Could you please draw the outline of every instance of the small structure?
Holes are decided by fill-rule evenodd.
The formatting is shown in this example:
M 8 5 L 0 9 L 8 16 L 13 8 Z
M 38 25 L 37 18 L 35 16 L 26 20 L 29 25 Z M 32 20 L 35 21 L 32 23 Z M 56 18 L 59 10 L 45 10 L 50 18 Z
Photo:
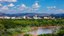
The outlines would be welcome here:
M 33 16 L 34 19 L 41 19 L 43 18 L 36 16 L 38 15 Z
M 43 19 L 40 17 L 38 17 L 38 19 Z
M 21 17 L 17 17 L 14 19 L 23 19 Z
M 16 19 L 16 17 L 11 17 L 11 19 Z
M 32 19 L 32 18 L 27 16 L 26 18 L 28 19 Z
M 32 17 L 35 19 L 38 19 L 38 16 L 36 15 Z
M 3 19 L 5 17 L 1 16 L 0 15 L 0 19 Z
M 21 17 L 24 19 L 26 19 L 26 16 Z
M 55 19 L 55 17 L 47 16 L 45 16 L 44 19 Z
M 2 17 L 5 19 L 10 19 L 10 17 L 6 16 Z

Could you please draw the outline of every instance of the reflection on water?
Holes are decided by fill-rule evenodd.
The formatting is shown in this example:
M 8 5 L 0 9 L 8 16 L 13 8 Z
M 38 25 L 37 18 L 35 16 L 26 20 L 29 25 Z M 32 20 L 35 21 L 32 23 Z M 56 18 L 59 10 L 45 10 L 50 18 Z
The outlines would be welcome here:
M 40 28 L 37 30 L 37 34 L 43 34 L 52 33 L 52 29 L 44 29 Z
M 39 35 L 40 34 L 44 34 L 53 33 L 54 30 L 53 29 L 49 29 L 45 28 L 47 29 L 41 28 L 36 29 L 38 30 L 33 30 L 33 31 L 26 33 L 29 34 L 35 34 Z

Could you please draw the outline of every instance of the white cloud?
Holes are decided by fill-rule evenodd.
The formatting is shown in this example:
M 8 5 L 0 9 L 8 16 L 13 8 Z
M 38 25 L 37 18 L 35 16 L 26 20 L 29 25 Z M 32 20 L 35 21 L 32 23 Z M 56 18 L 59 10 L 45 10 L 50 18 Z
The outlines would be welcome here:
M 39 8 L 41 6 L 37 3 L 39 2 L 34 2 L 36 3 L 31 6 L 34 8 Z
M 48 7 L 46 8 L 48 9 L 56 9 L 56 6 L 50 6 Z
M 35 11 L 39 10 L 40 6 L 37 0 L 32 6 L 32 11 Z
M 26 8 L 26 5 L 24 4 L 21 5 L 22 8 Z
M 1 1 L 3 0 L 0 0 Z
M 56 8 L 56 6 L 53 6 L 53 8 Z
M 4 6 L 0 9 L 3 10 L 7 10 L 10 9 L 6 6 Z
M 59 9 L 55 6 L 49 6 L 51 7 L 47 7 L 48 11 L 52 11 L 59 12 L 64 12 L 64 9 Z
M 26 11 L 27 12 L 35 12 L 39 10 L 40 6 L 37 0 L 31 7 L 27 7 Z M 22 6 L 26 7 L 25 5 Z
M 17 2 L 17 0 L 0 0 L 0 2 Z
M 28 7 L 24 4 L 23 4 L 19 6 L 19 10 L 24 10 Z
M 55 11 L 60 12 L 64 12 L 64 10 L 62 9 L 58 9 Z
M 0 4 L 1 7 L 3 5 L 1 4 Z
M 7 6 L 12 7 L 15 5 L 12 3 Z
M 9 2 L 17 2 L 17 0 L 6 0 Z

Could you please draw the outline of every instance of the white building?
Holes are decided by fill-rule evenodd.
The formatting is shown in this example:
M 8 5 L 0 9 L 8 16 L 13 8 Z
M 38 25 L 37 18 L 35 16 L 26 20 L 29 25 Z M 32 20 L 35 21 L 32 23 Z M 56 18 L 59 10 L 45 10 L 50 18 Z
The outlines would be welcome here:
M 27 16 L 26 18 L 28 19 L 32 19 L 32 18 Z
M 26 19 L 26 16 L 21 17 L 24 19 Z
M 38 17 L 38 19 L 43 19 L 40 17 Z
M 44 17 L 44 19 L 50 19 L 48 17 Z
M 6 16 L 2 17 L 5 19 L 10 19 L 10 17 Z
M 0 15 L 0 19 L 3 19 L 5 17 L 1 16 Z
M 52 17 L 52 19 L 55 19 L 55 17 Z
M 55 17 L 44 17 L 44 19 L 55 19 Z
M 42 19 L 42 18 L 37 16 L 36 14 L 33 18 L 36 19 Z
M 11 17 L 11 19 L 16 19 L 16 17 Z
M 32 17 L 35 19 L 38 19 L 37 15 L 36 15 Z
M 23 19 L 21 17 L 17 17 L 14 19 Z

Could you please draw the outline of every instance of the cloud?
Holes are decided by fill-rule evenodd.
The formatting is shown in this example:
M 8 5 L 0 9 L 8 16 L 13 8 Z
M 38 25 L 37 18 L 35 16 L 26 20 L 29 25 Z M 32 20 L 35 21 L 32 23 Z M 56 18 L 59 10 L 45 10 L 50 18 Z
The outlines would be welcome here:
M 64 10 L 62 9 L 58 9 L 55 11 L 60 12 L 64 12 Z
M 50 6 L 48 7 L 47 8 L 47 9 L 52 10 L 52 9 L 56 9 L 56 6 Z
M 7 6 L 9 7 L 13 7 L 15 5 L 12 3 Z
M 49 6 L 51 7 L 47 7 L 48 11 L 60 12 L 64 12 L 64 9 L 59 9 L 55 6 Z
M 23 10 L 27 9 L 27 6 L 24 4 L 23 4 L 19 6 L 19 10 Z
M 39 10 L 40 6 L 37 0 L 32 6 L 32 10 L 35 11 Z
M 3 10 L 7 10 L 10 9 L 6 6 L 3 6 L 1 9 L 1 10 L 5 11 Z
M 3 5 L 1 4 L 0 4 L 1 7 Z
M 17 2 L 17 0 L 0 0 L 0 2 Z
M 41 6 L 37 3 L 39 2 L 34 2 L 36 3 L 31 6 L 34 8 L 39 8 Z
M 22 8 L 26 8 L 26 5 L 24 4 L 21 5 Z
M 37 12 L 39 10 L 40 6 L 37 0 L 32 6 L 27 8 L 26 11 L 27 12 Z
M 18 5 L 15 6 L 13 3 L 9 3 L 11 4 L 4 6 L 6 5 L 2 6 L 2 4 L 0 4 L 2 7 L 1 6 L 0 10 L 4 12 L 6 11 L 6 13 L 9 12 L 36 12 L 40 7 L 39 3 L 37 2 L 35 2 L 32 6 L 28 7 L 24 4 Z M 5 0 L 7 1 L 9 0 Z

